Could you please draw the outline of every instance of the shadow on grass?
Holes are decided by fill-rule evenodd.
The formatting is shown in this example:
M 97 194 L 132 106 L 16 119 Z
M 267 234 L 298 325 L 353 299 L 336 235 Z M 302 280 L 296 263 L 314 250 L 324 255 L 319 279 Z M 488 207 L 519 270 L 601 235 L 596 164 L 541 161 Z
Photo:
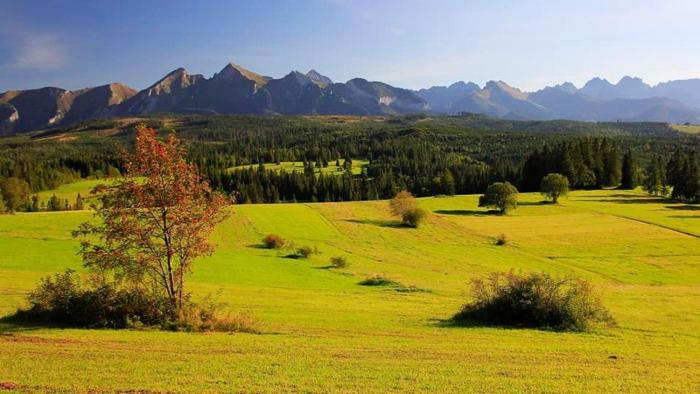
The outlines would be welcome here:
M 498 216 L 501 214 L 499 211 L 493 210 L 486 211 L 480 210 L 437 210 L 433 213 L 446 215 L 465 216 Z
M 251 245 L 246 245 L 247 248 L 259 249 L 263 249 L 268 250 L 273 249 L 261 244 L 249 244 Z
M 7 315 L 0 318 L 0 337 L 7 336 L 12 336 L 13 334 L 33 331 L 46 328 L 65 328 L 58 325 L 41 322 L 35 322 L 22 319 L 19 319 L 15 313 L 10 315 Z
M 485 328 L 508 329 L 517 329 L 521 327 L 508 326 L 504 325 L 497 325 L 489 324 L 475 320 L 457 320 L 453 317 L 448 318 L 443 318 L 441 319 L 437 318 L 429 319 L 430 325 L 435 327 L 444 328 Z
M 689 211 L 700 211 L 700 205 L 667 205 L 669 206 L 665 206 L 665 208 L 674 210 Z
M 614 203 L 623 204 L 657 204 L 668 203 L 669 201 L 665 199 L 651 197 L 647 198 L 642 198 L 637 197 L 637 198 L 612 199 L 611 198 L 594 200 L 596 202 Z
M 412 228 L 405 225 L 399 221 L 391 220 L 364 219 L 348 219 L 347 222 L 355 223 L 360 224 L 366 224 L 389 228 Z
M 688 216 L 676 215 L 672 215 L 674 216 L 669 216 L 669 218 L 682 219 L 680 220 L 691 219 L 700 219 L 700 216 Z
M 544 201 L 530 202 L 518 202 L 517 205 L 520 206 L 533 206 L 552 205 L 557 205 L 550 201 L 542 200 Z

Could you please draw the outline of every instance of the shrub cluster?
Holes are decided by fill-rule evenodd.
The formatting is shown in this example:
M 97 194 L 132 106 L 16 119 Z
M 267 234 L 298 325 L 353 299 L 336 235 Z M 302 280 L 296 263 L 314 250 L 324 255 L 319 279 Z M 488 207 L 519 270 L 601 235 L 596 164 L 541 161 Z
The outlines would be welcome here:
M 399 286 L 399 283 L 386 277 L 385 275 L 381 274 L 375 274 L 370 276 L 359 282 L 360 285 L 367 286 Z
M 10 320 L 21 323 L 53 325 L 61 327 L 104 328 L 125 328 L 156 327 L 173 330 L 198 331 L 232 331 L 255 332 L 252 318 L 245 316 L 219 316 L 219 305 L 208 302 L 197 304 L 188 301 L 179 314 L 171 301 L 135 287 L 125 287 L 110 283 L 102 283 L 92 286 L 83 284 L 78 275 L 73 270 L 67 270 L 63 273 L 43 278 L 37 288 L 28 297 L 30 308 L 18 310 L 14 315 L 10 316 Z
M 473 302 L 464 306 L 462 310 L 454 316 L 453 320 L 459 324 L 483 324 L 487 325 L 550 329 L 568 331 L 586 331 L 598 325 L 614 325 L 614 320 L 603 305 L 590 284 L 584 280 L 568 278 L 558 279 L 544 273 L 540 274 L 536 273 L 521 275 L 510 272 L 508 273 L 493 273 L 486 279 L 476 279 L 472 283 Z

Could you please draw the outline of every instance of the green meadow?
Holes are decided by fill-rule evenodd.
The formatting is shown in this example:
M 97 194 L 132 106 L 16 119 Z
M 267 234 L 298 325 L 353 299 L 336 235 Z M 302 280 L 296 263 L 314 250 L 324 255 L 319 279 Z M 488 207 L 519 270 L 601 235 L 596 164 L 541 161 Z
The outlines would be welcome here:
M 19 327 L 7 324 L 0 325 L 0 381 L 16 384 L 19 391 L 56 392 L 434 392 L 695 392 L 700 391 L 700 206 L 673 203 L 635 191 L 575 191 L 558 205 L 542 204 L 539 194 L 520 194 L 520 207 L 510 216 L 494 216 L 477 207 L 478 195 L 418 199 L 421 206 L 431 213 L 420 229 L 397 228 L 385 201 L 301 204 L 243 205 L 232 207 L 231 217 L 217 228 L 212 240 L 219 246 L 215 254 L 197 262 L 189 285 L 196 298 L 207 296 L 224 303 L 228 312 L 253 316 L 260 334 L 191 333 L 138 330 L 92 330 Z M 561 333 L 539 330 L 451 326 L 445 322 L 469 299 L 469 280 L 492 272 L 512 269 L 578 276 L 594 282 L 619 325 L 589 333 Z M 87 210 L 6 215 L 0 216 L 0 316 L 14 312 L 42 276 L 81 266 L 77 243 L 69 233 L 92 215 Z M 260 239 L 269 233 L 276 233 L 300 246 L 318 247 L 320 253 L 307 260 L 285 258 L 284 253 L 260 248 Z M 406 286 L 414 286 L 424 291 L 398 291 L 394 288 L 361 286 L 357 283 L 372 274 L 382 274 Z M 342 270 L 329 267 L 332 256 L 344 256 L 350 265 Z M 494 240 L 502 233 L 510 239 L 506 246 L 496 246 Z
M 264 163 L 264 169 L 268 170 L 292 172 L 304 172 L 304 164 L 301 160 L 296 162 Z M 334 160 L 329 161 L 327 167 L 314 167 L 317 174 L 332 175 L 342 175 L 345 171 L 343 167 L 345 163 L 345 159 L 339 159 L 338 162 L 341 166 L 336 166 L 336 161 Z M 352 174 L 357 175 L 361 174 L 363 169 L 369 164 L 369 160 L 359 159 L 352 159 L 352 163 L 351 170 Z M 259 165 L 240 165 L 242 166 L 233 167 L 232 170 L 253 168 L 256 169 Z

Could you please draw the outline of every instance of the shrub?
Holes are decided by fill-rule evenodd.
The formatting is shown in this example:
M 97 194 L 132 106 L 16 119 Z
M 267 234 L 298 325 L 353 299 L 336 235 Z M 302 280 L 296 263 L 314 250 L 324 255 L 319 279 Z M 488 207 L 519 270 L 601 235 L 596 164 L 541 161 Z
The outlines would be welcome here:
M 420 208 L 413 208 L 404 212 L 402 216 L 402 220 L 403 224 L 409 227 L 417 228 L 422 222 L 426 216 L 426 211 Z
M 375 274 L 368 277 L 359 283 L 360 285 L 367 286 L 399 286 L 399 283 L 386 277 L 385 275 L 381 274 Z
M 287 243 L 282 237 L 276 234 L 268 234 L 263 238 L 262 242 L 265 247 L 269 249 L 280 249 L 284 248 Z
M 308 246 L 303 246 L 299 248 L 298 248 L 296 252 L 301 258 L 309 258 L 314 252 L 312 248 Z
M 235 316 L 220 316 L 220 306 L 205 300 L 198 304 L 193 303 L 186 299 L 180 311 L 167 299 L 138 288 L 120 287 L 113 283 L 85 286 L 74 271 L 68 270 L 63 273 L 41 279 L 39 286 L 27 297 L 31 308 L 24 310 L 18 310 L 9 320 L 22 323 L 54 325 L 64 327 L 103 328 L 123 328 L 158 327 L 171 330 L 196 331 L 227 331 L 256 332 L 253 319 L 247 315 Z
M 102 284 L 92 287 L 84 287 L 78 276 L 70 269 L 63 273 L 41 279 L 39 286 L 27 297 L 31 308 L 24 310 L 18 310 L 13 318 L 18 321 L 23 322 L 64 326 L 104 328 L 126 328 L 135 325 L 158 325 L 175 318 L 175 310 L 166 299 L 162 299 L 137 288 L 119 288 L 112 284 Z
M 507 244 L 509 241 L 506 235 L 504 234 L 500 234 L 496 239 L 496 240 L 495 244 L 499 246 L 503 246 Z
M 339 256 L 335 256 L 331 258 L 331 265 L 335 268 L 341 268 L 339 269 L 345 268 L 349 265 L 345 257 Z
M 463 324 L 475 323 L 487 325 L 550 329 L 572 331 L 586 331 L 599 324 L 613 325 L 614 321 L 609 313 L 603 306 L 599 297 L 595 294 L 591 285 L 585 280 L 568 278 L 558 279 L 546 274 L 536 274 L 520 275 L 511 273 L 493 273 L 486 279 L 476 279 L 472 283 L 473 302 L 464 306 L 462 310 L 453 317 L 454 323 Z

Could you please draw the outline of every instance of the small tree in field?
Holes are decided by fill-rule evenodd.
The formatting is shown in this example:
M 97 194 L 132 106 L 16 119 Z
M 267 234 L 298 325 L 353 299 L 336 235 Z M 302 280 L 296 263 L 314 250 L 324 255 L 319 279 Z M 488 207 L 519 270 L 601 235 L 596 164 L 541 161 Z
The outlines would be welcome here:
M 408 191 L 401 191 L 389 202 L 392 215 L 400 217 L 404 225 L 410 227 L 417 228 L 427 215 L 425 211 L 417 206 L 416 198 Z
M 207 239 L 215 226 L 225 218 L 224 197 L 211 190 L 208 184 L 199 175 L 195 166 L 185 161 L 185 150 L 178 139 L 172 134 L 165 143 L 158 141 L 156 131 L 139 125 L 136 132 L 136 149 L 134 155 L 126 154 L 126 175 L 109 186 L 100 185 L 93 191 L 101 194 L 101 205 L 93 207 L 98 221 L 85 223 L 75 232 L 75 236 L 82 236 L 81 251 L 85 265 L 101 273 L 111 272 L 116 279 L 128 278 L 132 282 L 150 289 L 158 296 L 168 300 L 175 314 L 182 314 L 185 297 L 185 277 L 191 271 L 194 259 L 212 253 L 214 249 Z
M 405 212 L 417 207 L 416 198 L 409 192 L 404 190 L 397 193 L 389 202 L 391 213 L 394 217 L 395 216 L 401 217 Z
M 484 195 L 479 198 L 479 207 L 490 207 L 498 209 L 502 214 L 506 214 L 511 210 L 517 208 L 517 199 L 518 191 L 513 185 L 508 182 L 497 182 L 488 186 Z
M 568 178 L 560 174 L 556 173 L 550 173 L 544 177 L 541 181 L 541 185 L 540 189 L 541 194 L 551 199 L 554 204 L 558 203 L 559 196 L 564 196 L 568 194 L 569 190 L 569 183 Z
M 26 208 L 29 204 L 29 200 L 31 193 L 30 187 L 27 182 L 21 179 L 12 177 L 0 180 L 0 198 L 4 199 L 5 209 L 10 212 L 14 212 Z

